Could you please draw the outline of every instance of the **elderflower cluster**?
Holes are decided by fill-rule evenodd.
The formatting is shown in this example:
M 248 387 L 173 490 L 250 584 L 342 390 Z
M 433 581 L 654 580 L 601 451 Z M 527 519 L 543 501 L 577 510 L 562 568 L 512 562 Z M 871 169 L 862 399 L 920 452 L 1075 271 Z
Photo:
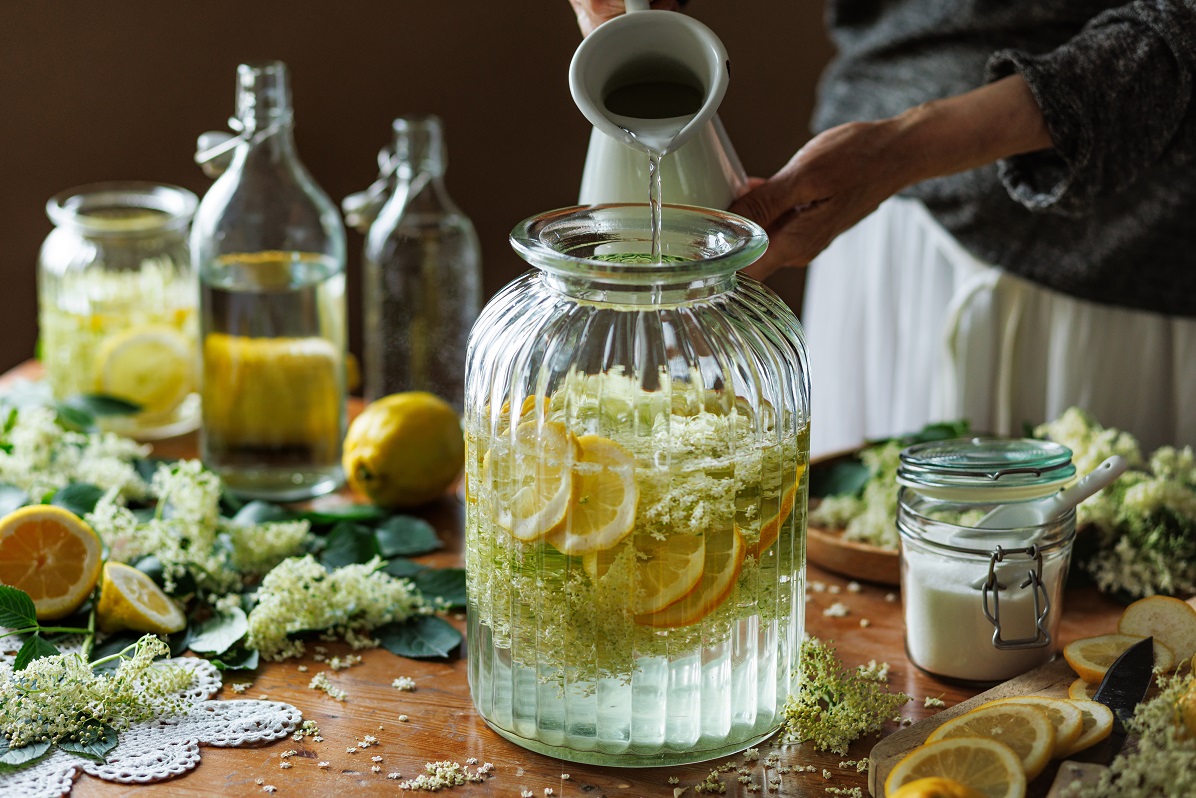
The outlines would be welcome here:
M 257 575 L 300 550 L 308 534 L 309 526 L 306 521 L 274 522 L 251 525 L 235 524 L 221 517 L 219 504 L 222 487 L 217 475 L 205 469 L 199 460 L 162 464 L 152 478 L 151 493 L 158 499 L 157 511 L 152 519 L 142 520 L 120 502 L 119 497 L 111 491 L 103 497 L 86 519 L 109 548 L 112 559 L 130 563 L 151 553 L 162 562 L 167 591 L 173 593 L 178 579 L 188 573 L 205 589 L 221 593 L 236 587 L 242 575 Z
M 1093 469 L 1109 456 L 1116 454 L 1126 458 L 1133 467 L 1112 484 L 1077 507 L 1077 525 L 1094 528 L 1097 545 L 1093 554 L 1080 563 L 1102 590 L 1138 597 L 1161 593 L 1170 595 L 1196 592 L 1196 456 L 1191 448 L 1160 447 L 1144 462 L 1137 442 L 1130 434 L 1101 426 L 1089 415 L 1072 407 L 1057 420 L 1038 427 L 1034 433 L 1070 447 L 1079 473 Z
M 300 632 L 325 630 L 365 644 L 362 633 L 387 623 L 404 621 L 416 615 L 433 612 L 410 581 L 393 577 L 380 570 L 383 561 L 376 557 L 366 564 L 348 565 L 329 572 L 311 556 L 284 560 L 263 578 L 255 606 L 249 615 L 248 647 L 257 649 L 262 657 L 269 660 L 281 660 L 301 654 L 304 649 L 301 641 L 289 639 L 289 635 Z
M 494 766 L 489 763 L 484 763 L 473 771 L 457 762 L 447 761 L 425 763 L 425 773 L 415 778 L 398 783 L 399 790 L 422 791 L 434 792 L 467 784 L 484 782 L 493 770 Z
M 123 500 L 142 498 L 147 494 L 147 487 L 134 466 L 134 460 L 148 456 L 151 448 L 112 433 L 80 433 L 68 430 L 59 424 L 56 413 L 51 407 L 25 406 L 7 410 L 7 417 L 0 435 L 0 482 L 17 486 L 36 501 L 72 483 L 88 483 L 113 492 Z
M 878 731 L 910 697 L 902 693 L 892 693 L 887 690 L 887 680 L 879 677 L 880 669 L 873 668 L 846 670 L 830 644 L 811 638 L 802 643 L 801 649 L 798 690 L 787 699 L 783 712 L 785 740 L 795 742 L 811 741 L 817 750 L 845 754 L 851 743 L 868 733 Z
M 871 475 L 861 495 L 838 495 L 824 497 L 816 508 L 810 512 L 810 522 L 832 528 L 844 528 L 844 539 L 895 550 L 898 546 L 898 534 L 895 521 L 898 489 L 896 474 L 899 464 L 899 456 L 906 443 L 900 440 L 893 440 L 863 449 L 860 453 L 860 460 L 868 468 Z
M 180 693 L 192 685 L 193 673 L 184 668 L 155 664 L 154 660 L 169 653 L 167 644 L 155 636 L 148 635 L 139 640 L 131 657 L 124 658 L 113 672 L 97 672 L 78 653 L 62 654 L 35 659 L 23 670 L 14 672 L 9 664 L 0 663 L 0 729 L 9 738 L 11 747 L 18 748 L 34 742 L 78 741 L 96 733 L 100 726 L 124 729 L 132 723 L 181 711 L 186 707 Z
M 1159 691 L 1154 697 L 1138 706 L 1133 719 L 1128 725 L 1130 733 L 1137 737 L 1137 746 L 1119 755 L 1095 784 L 1085 786 L 1075 785 L 1066 795 L 1075 798 L 1146 798 L 1154 796 L 1184 796 L 1196 794 L 1196 735 L 1189 733 L 1180 719 L 1181 699 L 1196 689 L 1196 677 L 1189 672 L 1186 676 L 1158 677 Z

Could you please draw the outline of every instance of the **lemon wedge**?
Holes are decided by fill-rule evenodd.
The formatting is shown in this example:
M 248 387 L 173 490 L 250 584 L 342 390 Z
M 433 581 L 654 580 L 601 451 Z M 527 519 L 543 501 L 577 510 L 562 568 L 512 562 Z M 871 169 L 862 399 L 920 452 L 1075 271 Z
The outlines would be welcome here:
M 701 576 L 694 586 L 679 599 L 656 611 L 637 615 L 635 620 L 639 624 L 656 628 L 673 628 L 693 624 L 705 617 L 725 601 L 732 591 L 742 568 L 747 549 L 743 536 L 735 527 L 705 532 L 704 558 Z
M 133 567 L 118 562 L 109 562 L 104 566 L 100 590 L 100 597 L 96 607 L 96 620 L 101 631 L 112 632 L 126 629 L 138 632 L 165 634 L 181 631 L 186 625 L 185 616 L 164 591 L 159 588 L 148 575 Z
M 579 459 L 573 470 L 572 493 L 565 524 L 559 529 L 547 535 L 545 539 L 564 554 L 580 555 L 613 547 L 633 529 L 639 494 L 634 478 L 635 460 L 631 452 L 610 439 L 595 435 L 578 437 Z
M 890 796 L 906 783 L 930 776 L 939 776 L 964 784 L 989 798 L 1025 798 L 1027 780 L 1018 756 L 1005 744 L 991 739 L 972 737 L 954 737 L 928 743 L 913 750 L 897 763 L 885 781 L 884 793 Z
M 1043 770 L 1053 755 L 1055 748 L 1055 730 L 1046 711 L 1038 706 L 1000 702 L 992 702 L 947 720 L 928 736 L 927 743 L 948 738 L 965 737 L 979 737 L 992 739 L 1005 744 L 1019 756 L 1026 779 L 1031 780 Z
M 194 390 L 197 354 L 193 342 L 182 331 L 167 325 L 146 325 L 129 328 L 104 340 L 97 353 L 95 364 L 95 391 L 137 403 L 148 416 L 163 415 L 173 410 Z
M 513 443 L 505 438 L 498 440 L 483 458 L 481 481 L 492 490 L 491 513 L 495 522 L 517 539 L 527 542 L 538 540 L 559 529 L 565 521 L 572 493 L 572 466 L 581 457 L 577 440 L 561 423 L 528 421 L 516 426 Z
M 48 505 L 29 505 L 16 510 L 0 519 L 0 583 L 22 590 L 32 598 L 38 620 L 52 620 L 65 617 L 80 607 L 92 592 L 100 575 L 102 550 L 101 542 L 90 526 L 70 512 L 60 507 Z

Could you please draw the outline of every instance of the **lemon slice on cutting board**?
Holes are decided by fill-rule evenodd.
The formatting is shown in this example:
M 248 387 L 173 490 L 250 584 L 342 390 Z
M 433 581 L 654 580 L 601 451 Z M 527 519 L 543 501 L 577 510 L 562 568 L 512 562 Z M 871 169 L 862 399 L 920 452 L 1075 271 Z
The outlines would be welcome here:
M 1000 702 L 992 702 L 950 719 L 935 729 L 927 738 L 927 743 L 949 738 L 966 737 L 977 737 L 995 740 L 1008 746 L 1020 759 L 1026 778 L 1030 781 L 1043 770 L 1054 754 L 1055 746 L 1055 730 L 1046 711 L 1038 706 Z
M 1144 638 L 1123 634 L 1106 634 L 1072 641 L 1065 646 L 1063 652 L 1064 658 L 1080 678 L 1091 684 L 1099 684 L 1112 663 L 1128 648 Z M 1155 638 L 1154 643 L 1154 667 L 1163 671 L 1169 671 L 1175 662 L 1175 656 L 1171 649 Z
M 24 591 L 33 600 L 38 620 L 53 620 L 65 617 L 80 607 L 92 592 L 100 575 L 102 551 L 101 541 L 91 527 L 72 513 L 60 507 L 48 505 L 29 505 L 16 510 L 0 519 L 0 583 Z
M 167 325 L 144 325 L 127 329 L 104 340 L 97 353 L 95 363 L 95 391 L 137 403 L 145 415 L 162 415 L 175 409 L 196 387 L 196 367 L 197 353 L 193 343 L 182 331 Z
M 913 750 L 897 763 L 885 781 L 885 795 L 891 795 L 903 785 L 921 778 L 939 776 L 964 784 L 989 798 L 1025 798 L 1027 780 L 1018 755 L 1005 744 L 991 739 L 972 737 L 952 737 L 928 743 Z
M 572 476 L 572 493 L 565 522 L 561 528 L 547 535 L 545 539 L 564 554 L 579 555 L 611 548 L 621 541 L 633 529 L 639 494 L 634 478 L 635 460 L 631 452 L 610 439 L 595 435 L 587 435 L 577 439 L 579 459 Z
M 127 629 L 132 631 L 165 634 L 181 631 L 186 625 L 186 620 L 181 610 L 170 598 L 148 575 L 131 566 L 115 562 L 109 562 L 104 566 L 96 612 L 97 623 L 102 632 L 112 632 Z

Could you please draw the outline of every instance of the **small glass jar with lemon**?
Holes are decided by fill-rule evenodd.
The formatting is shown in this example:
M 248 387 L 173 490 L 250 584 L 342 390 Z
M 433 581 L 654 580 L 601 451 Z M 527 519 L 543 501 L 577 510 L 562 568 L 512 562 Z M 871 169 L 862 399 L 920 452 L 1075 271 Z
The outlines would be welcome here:
M 47 204 L 47 214 L 56 226 L 41 246 L 38 275 L 40 339 L 40 355 L 51 390 L 59 400 L 82 394 L 101 394 L 126 400 L 141 408 L 135 415 L 104 419 L 106 428 L 141 439 L 155 439 L 188 432 L 199 424 L 199 399 L 197 389 L 197 289 L 191 269 L 186 233 L 198 200 L 193 193 L 175 186 L 138 182 L 110 182 L 79 187 L 54 196 Z

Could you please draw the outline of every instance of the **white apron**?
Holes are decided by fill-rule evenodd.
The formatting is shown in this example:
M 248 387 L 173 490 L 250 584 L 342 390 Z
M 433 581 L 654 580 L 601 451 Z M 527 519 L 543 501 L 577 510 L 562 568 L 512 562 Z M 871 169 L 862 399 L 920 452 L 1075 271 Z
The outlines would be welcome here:
M 814 457 L 858 446 L 868 440 L 916 431 L 929 422 L 967 418 L 973 431 L 1022 436 L 1026 427 L 1056 418 L 1072 404 L 1091 412 L 1100 424 L 1134 433 L 1146 454 L 1161 445 L 1196 445 L 1196 320 L 1086 302 L 1042 287 L 977 260 L 953 239 L 916 200 L 893 198 L 838 239 L 810 265 L 802 316 L 810 351 L 812 404 L 811 438 Z

